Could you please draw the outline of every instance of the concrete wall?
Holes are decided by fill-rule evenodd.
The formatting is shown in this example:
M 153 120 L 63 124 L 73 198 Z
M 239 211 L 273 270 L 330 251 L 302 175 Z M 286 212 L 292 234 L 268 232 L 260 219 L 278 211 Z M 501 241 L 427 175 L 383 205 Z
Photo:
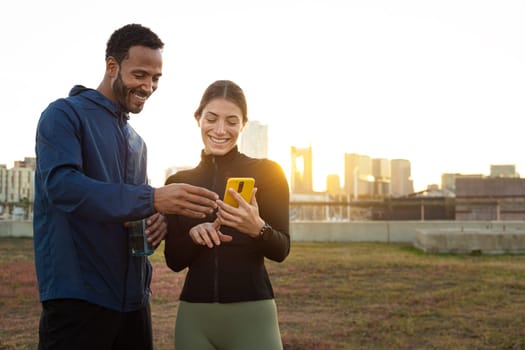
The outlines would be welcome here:
M 351 242 L 367 241 L 378 242 L 406 242 L 410 243 L 414 242 L 418 230 L 432 229 L 433 230 L 449 230 L 458 232 L 482 230 L 490 230 L 502 232 L 511 231 L 525 231 L 525 221 L 368 221 L 334 222 L 305 221 L 303 222 L 291 222 L 290 226 L 291 236 L 293 241 L 318 241 Z
M 478 230 L 489 230 L 501 232 L 525 231 L 525 221 L 361 221 L 341 222 L 309 221 L 295 222 L 290 222 L 291 237 L 293 241 L 356 242 L 362 241 L 383 242 L 414 242 L 418 230 L 451 230 L 459 232 Z M 32 237 L 33 233 L 32 226 L 32 221 L 0 221 L 0 237 Z
M 0 220 L 0 237 L 33 237 L 33 221 L 8 221 Z

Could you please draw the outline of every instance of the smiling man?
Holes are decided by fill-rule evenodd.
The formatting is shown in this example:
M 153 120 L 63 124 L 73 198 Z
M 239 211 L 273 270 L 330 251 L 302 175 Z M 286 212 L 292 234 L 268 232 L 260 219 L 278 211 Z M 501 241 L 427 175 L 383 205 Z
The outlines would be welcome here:
M 213 212 L 216 207 L 217 194 L 200 187 L 182 184 L 154 188 L 147 184 L 147 156 L 145 143 L 128 123 L 129 113 L 140 113 L 148 99 L 157 88 L 162 72 L 162 51 L 164 44 L 150 29 L 137 24 L 129 24 L 115 31 L 107 43 L 104 78 L 96 90 L 77 85 L 70 92 L 69 96 L 52 102 L 43 112 L 38 123 L 36 138 L 37 164 L 35 174 L 34 241 L 36 268 L 42 311 L 39 329 L 39 349 L 127 349 L 153 349 L 149 301 L 152 268 L 147 256 L 133 256 L 130 251 L 126 222 L 146 218 L 148 240 L 156 247 L 165 237 L 167 230 L 165 218 L 161 213 L 175 213 L 200 219 Z

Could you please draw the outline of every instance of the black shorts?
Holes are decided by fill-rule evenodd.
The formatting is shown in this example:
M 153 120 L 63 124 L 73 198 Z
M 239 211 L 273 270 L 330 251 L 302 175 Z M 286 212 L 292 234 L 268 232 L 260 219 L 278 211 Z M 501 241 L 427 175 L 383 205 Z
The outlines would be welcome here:
M 149 304 L 142 309 L 130 312 L 119 312 L 80 300 L 72 299 L 59 299 L 42 302 L 42 311 L 39 328 L 39 341 L 38 350 L 45 350 L 49 349 L 58 350 L 80 350 L 84 349 L 95 350 L 128 350 L 132 349 L 153 350 L 152 337 L 151 318 Z

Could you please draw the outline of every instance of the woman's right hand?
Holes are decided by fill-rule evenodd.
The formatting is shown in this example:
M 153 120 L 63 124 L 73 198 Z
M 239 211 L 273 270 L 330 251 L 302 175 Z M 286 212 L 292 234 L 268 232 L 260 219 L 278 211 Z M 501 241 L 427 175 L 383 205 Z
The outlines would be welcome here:
M 215 245 L 219 245 L 223 242 L 229 242 L 233 239 L 231 236 L 222 234 L 220 231 L 220 224 L 218 219 L 213 222 L 207 222 L 199 224 L 195 226 L 190 229 L 189 234 L 194 243 L 200 245 L 205 245 L 212 249 Z

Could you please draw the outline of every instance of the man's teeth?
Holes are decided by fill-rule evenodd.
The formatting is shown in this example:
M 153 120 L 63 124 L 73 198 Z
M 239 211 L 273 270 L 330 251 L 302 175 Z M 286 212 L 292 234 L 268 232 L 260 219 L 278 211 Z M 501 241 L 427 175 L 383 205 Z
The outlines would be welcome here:
M 147 96 L 140 95 L 137 93 L 134 94 L 137 99 L 144 101 L 147 99 Z

